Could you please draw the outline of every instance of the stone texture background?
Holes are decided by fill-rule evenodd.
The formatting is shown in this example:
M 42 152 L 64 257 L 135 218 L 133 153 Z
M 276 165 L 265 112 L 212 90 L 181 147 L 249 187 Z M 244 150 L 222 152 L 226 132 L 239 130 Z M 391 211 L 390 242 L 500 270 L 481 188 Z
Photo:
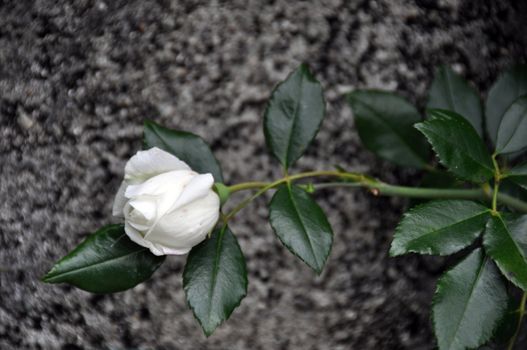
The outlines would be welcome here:
M 45 285 L 38 280 L 52 264 L 98 227 L 113 221 L 110 207 L 127 159 L 141 147 L 142 121 L 147 117 L 171 127 L 193 131 L 208 140 L 222 164 L 228 183 L 279 176 L 277 163 L 266 153 L 260 119 L 271 88 L 301 62 L 307 62 L 325 87 L 328 104 L 327 117 L 315 142 L 295 170 L 330 168 L 335 164 L 400 183 L 412 183 L 417 177 L 376 159 L 360 146 L 343 93 L 362 87 L 396 90 L 422 107 L 435 65 L 451 64 L 484 92 L 504 66 L 527 59 L 526 7 L 522 1 L 407 0 L 247 1 L 95 1 L 0 0 L 0 349 L 433 349 L 434 344 L 428 310 L 436 279 L 449 260 L 408 257 L 393 259 L 387 257 L 389 240 L 406 202 L 400 199 L 372 198 L 368 193 L 340 190 L 317 193 L 317 198 L 328 213 L 336 235 L 333 251 L 324 273 L 318 277 L 281 247 L 268 225 L 264 198 L 259 200 L 237 218 L 233 226 L 247 259 L 250 283 L 248 295 L 226 323 L 206 340 L 185 303 L 180 279 L 185 257 L 170 257 L 150 281 L 127 292 L 111 295 L 92 295 L 65 285 Z

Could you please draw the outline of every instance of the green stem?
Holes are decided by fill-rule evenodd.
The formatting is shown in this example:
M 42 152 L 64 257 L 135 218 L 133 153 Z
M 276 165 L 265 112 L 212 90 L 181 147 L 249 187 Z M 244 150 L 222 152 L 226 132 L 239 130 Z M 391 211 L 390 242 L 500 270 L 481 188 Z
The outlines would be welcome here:
M 514 334 L 510 340 L 509 344 L 507 348 L 508 350 L 512 350 L 513 349 L 522 325 L 523 318 L 525 314 L 527 298 L 527 292 L 524 292 L 521 299 L 520 306 L 518 311 L 519 313 L 518 323 Z
M 255 199 L 270 189 L 282 183 L 282 179 L 278 181 L 276 181 L 260 188 L 261 189 L 251 196 L 247 198 L 241 202 L 233 209 L 226 215 L 222 218 L 225 226 L 229 220 L 238 212 L 242 209 L 248 204 Z M 255 187 L 249 187 L 246 189 L 253 188 L 257 188 Z M 231 192 L 237 192 L 232 190 L 231 190 Z
M 495 214 L 499 213 L 498 212 L 497 207 L 499 192 L 499 180 L 496 180 L 495 183 L 493 190 L 492 205 L 492 212 Z
M 265 182 L 260 182 L 254 181 L 252 182 L 247 182 L 234 185 L 230 186 L 228 186 L 230 193 L 232 193 L 245 190 L 254 189 L 259 189 L 266 186 L 270 184 L 271 183 Z
M 527 213 L 527 203 L 513 197 L 509 195 L 501 193 L 497 193 L 497 199 L 498 203 L 502 203 L 521 212 L 526 213 Z
M 419 188 L 391 185 L 379 182 L 377 185 L 364 186 L 364 184 L 358 183 L 331 182 L 329 183 L 314 184 L 315 190 L 339 187 L 368 187 L 374 195 L 399 196 L 409 198 L 444 199 L 462 199 L 473 200 L 490 201 L 495 194 L 491 191 L 486 191 L 483 189 L 452 189 L 430 188 Z M 527 203 L 517 199 L 509 195 L 502 193 L 497 193 L 496 197 L 498 202 L 504 204 L 521 212 L 527 213 Z
M 527 203 L 510 196 L 497 191 L 498 187 L 483 189 L 454 189 L 432 188 L 419 188 L 404 186 L 392 185 L 373 179 L 367 177 L 361 174 L 336 171 L 312 171 L 288 176 L 277 180 L 273 182 L 249 182 L 233 185 L 228 187 L 231 193 L 245 190 L 258 189 L 256 193 L 242 201 L 230 212 L 225 216 L 224 221 L 226 222 L 253 200 L 269 190 L 279 186 L 279 185 L 306 178 L 321 177 L 335 177 L 350 180 L 353 182 L 331 182 L 314 185 L 314 189 L 319 189 L 335 187 L 361 187 L 369 189 L 375 195 L 398 196 L 412 198 L 441 199 L 459 199 L 491 201 L 493 209 L 496 207 L 498 202 L 506 205 L 519 211 L 527 213 Z
M 501 177 L 501 175 L 500 168 L 496 159 L 496 154 L 495 152 L 492 156 L 492 160 L 494 168 L 494 185 L 493 189 L 492 206 L 492 211 L 495 216 L 498 212 L 497 209 L 497 205 L 498 201 L 497 200 L 499 192 L 499 188 Z
M 364 184 L 363 184 L 359 182 L 327 182 L 325 183 L 321 183 L 313 184 L 314 191 L 315 190 L 319 190 L 331 188 L 343 187 L 360 188 L 364 187 Z
M 431 188 L 418 188 L 385 184 L 386 183 L 380 183 L 379 185 L 372 188 L 372 192 L 377 195 L 381 195 L 398 196 L 412 198 L 443 199 L 459 199 L 482 200 L 488 199 L 487 195 L 482 189 L 453 189 Z
M 228 187 L 230 193 L 232 193 L 244 190 L 255 189 L 260 189 L 272 185 L 270 188 L 276 187 L 277 186 L 288 181 L 293 181 L 305 178 L 314 177 L 326 176 L 331 177 L 337 177 L 350 180 L 359 182 L 367 180 L 365 176 L 361 174 L 350 173 L 338 171 L 311 171 L 288 176 L 282 178 L 274 182 L 247 182 L 234 185 Z
M 309 172 L 301 173 L 285 177 L 271 183 L 255 182 L 251 182 L 243 183 L 227 187 L 231 193 L 243 190 L 259 188 L 259 190 L 254 194 L 241 202 L 225 216 L 224 221 L 226 223 L 238 212 L 255 199 L 267 191 L 284 183 L 289 183 L 293 181 L 311 177 L 332 176 L 359 182 L 367 181 L 366 177 L 360 174 L 340 172 L 341 171 L 313 171 Z
M 390 185 L 377 180 L 372 179 L 360 174 L 335 171 L 312 171 L 289 176 L 270 183 L 262 182 L 250 182 L 237 184 L 229 187 L 231 193 L 245 190 L 258 189 L 256 193 L 242 201 L 230 212 L 224 218 L 224 222 L 228 221 L 237 213 L 252 201 L 266 192 L 284 183 L 311 177 L 330 176 L 350 180 L 355 182 L 331 182 L 318 184 L 314 185 L 315 190 L 320 189 L 336 187 L 361 187 L 369 189 L 375 195 L 397 196 L 411 198 L 442 199 L 465 199 L 470 200 L 495 201 L 504 204 L 521 212 L 527 213 L 527 203 L 510 196 L 494 190 L 486 189 L 453 189 L 431 188 L 417 188 L 404 186 Z

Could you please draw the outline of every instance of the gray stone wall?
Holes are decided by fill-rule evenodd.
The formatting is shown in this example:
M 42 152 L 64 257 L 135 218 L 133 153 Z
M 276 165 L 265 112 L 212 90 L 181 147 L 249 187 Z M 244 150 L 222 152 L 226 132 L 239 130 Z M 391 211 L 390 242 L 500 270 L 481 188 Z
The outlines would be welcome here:
M 317 276 L 281 246 L 268 225 L 265 198 L 257 201 L 236 218 L 232 228 L 240 240 L 248 264 L 249 294 L 227 322 L 206 340 L 185 302 L 180 278 L 186 257 L 170 257 L 150 281 L 129 291 L 112 295 L 92 295 L 65 285 L 44 285 L 38 279 L 62 256 L 101 225 L 112 222 L 111 205 L 127 159 L 141 147 L 142 122 L 146 117 L 174 128 L 192 131 L 207 139 L 222 164 L 228 183 L 280 177 L 278 165 L 267 153 L 261 128 L 263 108 L 273 86 L 301 62 L 307 62 L 324 86 L 328 105 L 327 117 L 314 145 L 297 165 L 296 170 L 332 168 L 334 163 L 397 183 L 415 183 L 419 175 L 381 162 L 361 147 L 343 94 L 355 88 L 395 89 L 422 108 L 434 68 L 441 63 L 450 64 L 485 92 L 504 66 L 527 59 L 526 8 L 523 1 L 432 0 L 222 1 L 69 1 L 19 0 L 0 2 L 0 349 L 434 349 L 428 310 L 437 277 L 452 262 L 447 259 L 408 257 L 392 259 L 387 256 L 390 238 L 406 202 L 399 199 L 375 198 L 362 191 L 331 190 L 316 194 L 336 232 L 333 250 L 323 275 Z

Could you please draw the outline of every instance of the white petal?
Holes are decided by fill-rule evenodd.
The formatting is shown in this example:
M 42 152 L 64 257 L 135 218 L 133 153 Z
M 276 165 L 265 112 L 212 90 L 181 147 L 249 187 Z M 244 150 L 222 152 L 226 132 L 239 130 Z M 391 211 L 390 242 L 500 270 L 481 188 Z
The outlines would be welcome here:
M 155 212 L 145 207 L 138 210 L 145 210 L 145 216 L 152 220 L 153 214 L 158 219 L 169 211 L 173 207 L 183 192 L 186 185 L 191 182 L 194 177 L 198 176 L 195 172 L 189 171 L 173 171 L 158 175 L 150 179 L 139 185 L 132 185 L 128 186 L 125 192 L 125 196 L 133 200 L 137 199 L 141 201 L 146 198 L 155 200 Z
M 128 198 L 132 198 L 144 195 L 159 195 L 164 194 L 170 191 L 172 192 L 177 191 L 176 200 L 179 196 L 185 185 L 189 183 L 196 174 L 195 172 L 187 170 L 178 170 L 176 171 L 172 171 L 157 175 L 140 184 L 130 185 L 126 188 L 125 195 Z
M 195 201 L 162 217 L 150 233 L 144 237 L 148 240 L 170 249 L 181 249 L 190 248 L 201 242 L 214 227 L 219 217 L 219 197 L 213 191 L 209 191 L 206 197 Z
M 157 249 L 160 249 L 158 250 L 164 253 L 162 254 L 155 254 L 158 255 L 183 255 L 188 253 L 191 249 L 192 248 L 184 248 L 178 249 L 165 247 L 160 245 L 156 244 Z
M 194 201 L 204 197 L 210 192 L 212 187 L 214 183 L 214 179 L 211 173 L 206 174 L 195 175 L 192 179 L 184 188 L 178 199 L 170 209 L 170 211 L 183 207 Z
M 141 232 L 147 232 L 150 227 L 151 227 L 154 220 L 149 220 L 139 211 L 135 209 L 131 206 L 130 202 L 127 202 L 123 210 L 124 215 L 126 224 L 127 222 L 137 230 Z
M 123 181 L 120 186 L 114 200 L 113 206 L 112 213 L 113 216 L 122 217 L 123 215 L 123 209 L 127 201 L 127 199 L 125 196 L 125 192 L 127 185 L 125 181 Z
M 131 226 L 135 229 L 140 232 L 147 232 L 150 227 L 150 226 L 140 224 L 140 223 L 135 222 L 131 221 L 127 221 L 130 225 Z
M 137 152 L 127 163 L 125 167 L 125 180 L 143 180 L 156 175 L 170 171 L 179 170 L 191 170 L 189 166 L 184 162 L 180 160 L 175 156 L 167 152 L 156 147 L 147 150 Z
M 140 196 L 142 197 L 135 198 L 129 201 L 129 203 L 132 207 L 143 215 L 145 219 L 149 221 L 155 219 L 156 215 L 156 198 L 149 196 Z
M 150 241 L 145 240 L 138 230 L 137 230 L 131 226 L 128 222 L 125 222 L 125 232 L 132 241 L 142 246 L 147 248 L 152 249 L 153 245 Z
M 148 248 L 153 254 L 158 256 L 165 255 L 180 255 L 187 254 L 190 250 L 190 248 L 176 249 L 168 248 L 158 244 L 145 240 L 140 233 L 127 223 L 125 223 L 125 232 L 130 239 L 134 242 L 141 246 Z

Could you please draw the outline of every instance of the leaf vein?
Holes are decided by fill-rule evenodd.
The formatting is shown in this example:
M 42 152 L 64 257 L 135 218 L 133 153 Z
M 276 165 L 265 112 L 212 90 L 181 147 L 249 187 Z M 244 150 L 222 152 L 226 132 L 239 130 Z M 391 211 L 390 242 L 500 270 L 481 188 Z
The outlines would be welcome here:
M 481 161 L 475 158 L 469 153 L 465 151 L 466 152 L 461 152 L 464 154 L 472 161 L 493 173 L 494 169 L 489 166 Z M 448 139 L 434 131 L 429 128 L 428 127 L 426 131 L 432 134 L 433 134 L 444 141 L 450 145 L 452 145 L 452 142 Z
M 464 224 L 468 221 L 470 221 L 474 219 L 489 213 L 489 212 L 488 208 L 486 210 L 475 215 L 468 217 L 462 219 L 462 220 L 434 230 L 425 233 L 409 241 L 408 244 L 413 244 L 427 237 L 436 235 L 442 233 L 442 232 L 453 228 L 458 225 Z
M 69 275 L 100 265 L 104 265 L 108 263 L 117 261 L 145 251 L 146 249 L 147 248 L 142 248 L 138 250 L 118 257 L 117 257 L 107 260 L 94 263 L 80 268 L 76 268 L 62 273 L 58 273 L 57 275 L 53 275 L 48 278 L 46 278 L 47 281 L 52 282 L 58 278 L 62 278 Z
M 374 108 L 370 107 L 368 104 L 363 102 L 359 99 L 355 99 L 352 95 L 351 98 L 361 104 L 364 108 L 368 109 L 371 113 L 377 117 L 377 119 L 384 123 L 388 128 L 389 129 L 393 132 L 405 147 L 418 159 L 423 163 L 425 163 L 424 162 L 420 155 L 416 153 L 409 143 L 407 142 L 405 137 L 402 135 L 395 129 L 392 126 L 387 120 L 383 118 L 381 114 L 377 112 Z
M 471 299 L 474 292 L 481 276 L 484 267 L 488 261 L 488 259 L 484 257 L 484 261 L 481 264 L 478 270 L 478 272 L 475 279 L 474 278 L 474 283 L 472 284 L 470 292 L 466 299 L 466 302 L 464 306 L 463 310 L 455 328 L 455 332 L 448 344 L 448 348 L 450 349 L 452 344 L 457 337 L 459 330 L 459 328 L 462 322 L 465 317 L 466 312 Z
M 285 160 L 286 164 L 285 163 L 285 168 L 289 168 L 291 144 L 294 132 L 296 128 L 298 116 L 298 112 L 300 108 L 301 103 L 303 94 L 303 90 L 302 86 L 304 81 L 304 77 L 303 74 L 300 74 L 299 93 L 298 100 L 296 101 L 295 108 L 293 112 L 293 121 L 289 132 L 286 150 L 285 154 L 286 158 Z
M 290 199 L 294 209 L 294 212 L 302 228 L 302 232 L 303 232 L 308 242 L 308 245 L 315 261 L 317 268 L 320 268 L 321 266 L 318 260 L 313 247 L 311 239 L 307 231 L 305 224 L 304 224 L 296 203 L 293 198 L 292 192 L 292 188 L 288 188 L 288 192 L 290 195 Z

